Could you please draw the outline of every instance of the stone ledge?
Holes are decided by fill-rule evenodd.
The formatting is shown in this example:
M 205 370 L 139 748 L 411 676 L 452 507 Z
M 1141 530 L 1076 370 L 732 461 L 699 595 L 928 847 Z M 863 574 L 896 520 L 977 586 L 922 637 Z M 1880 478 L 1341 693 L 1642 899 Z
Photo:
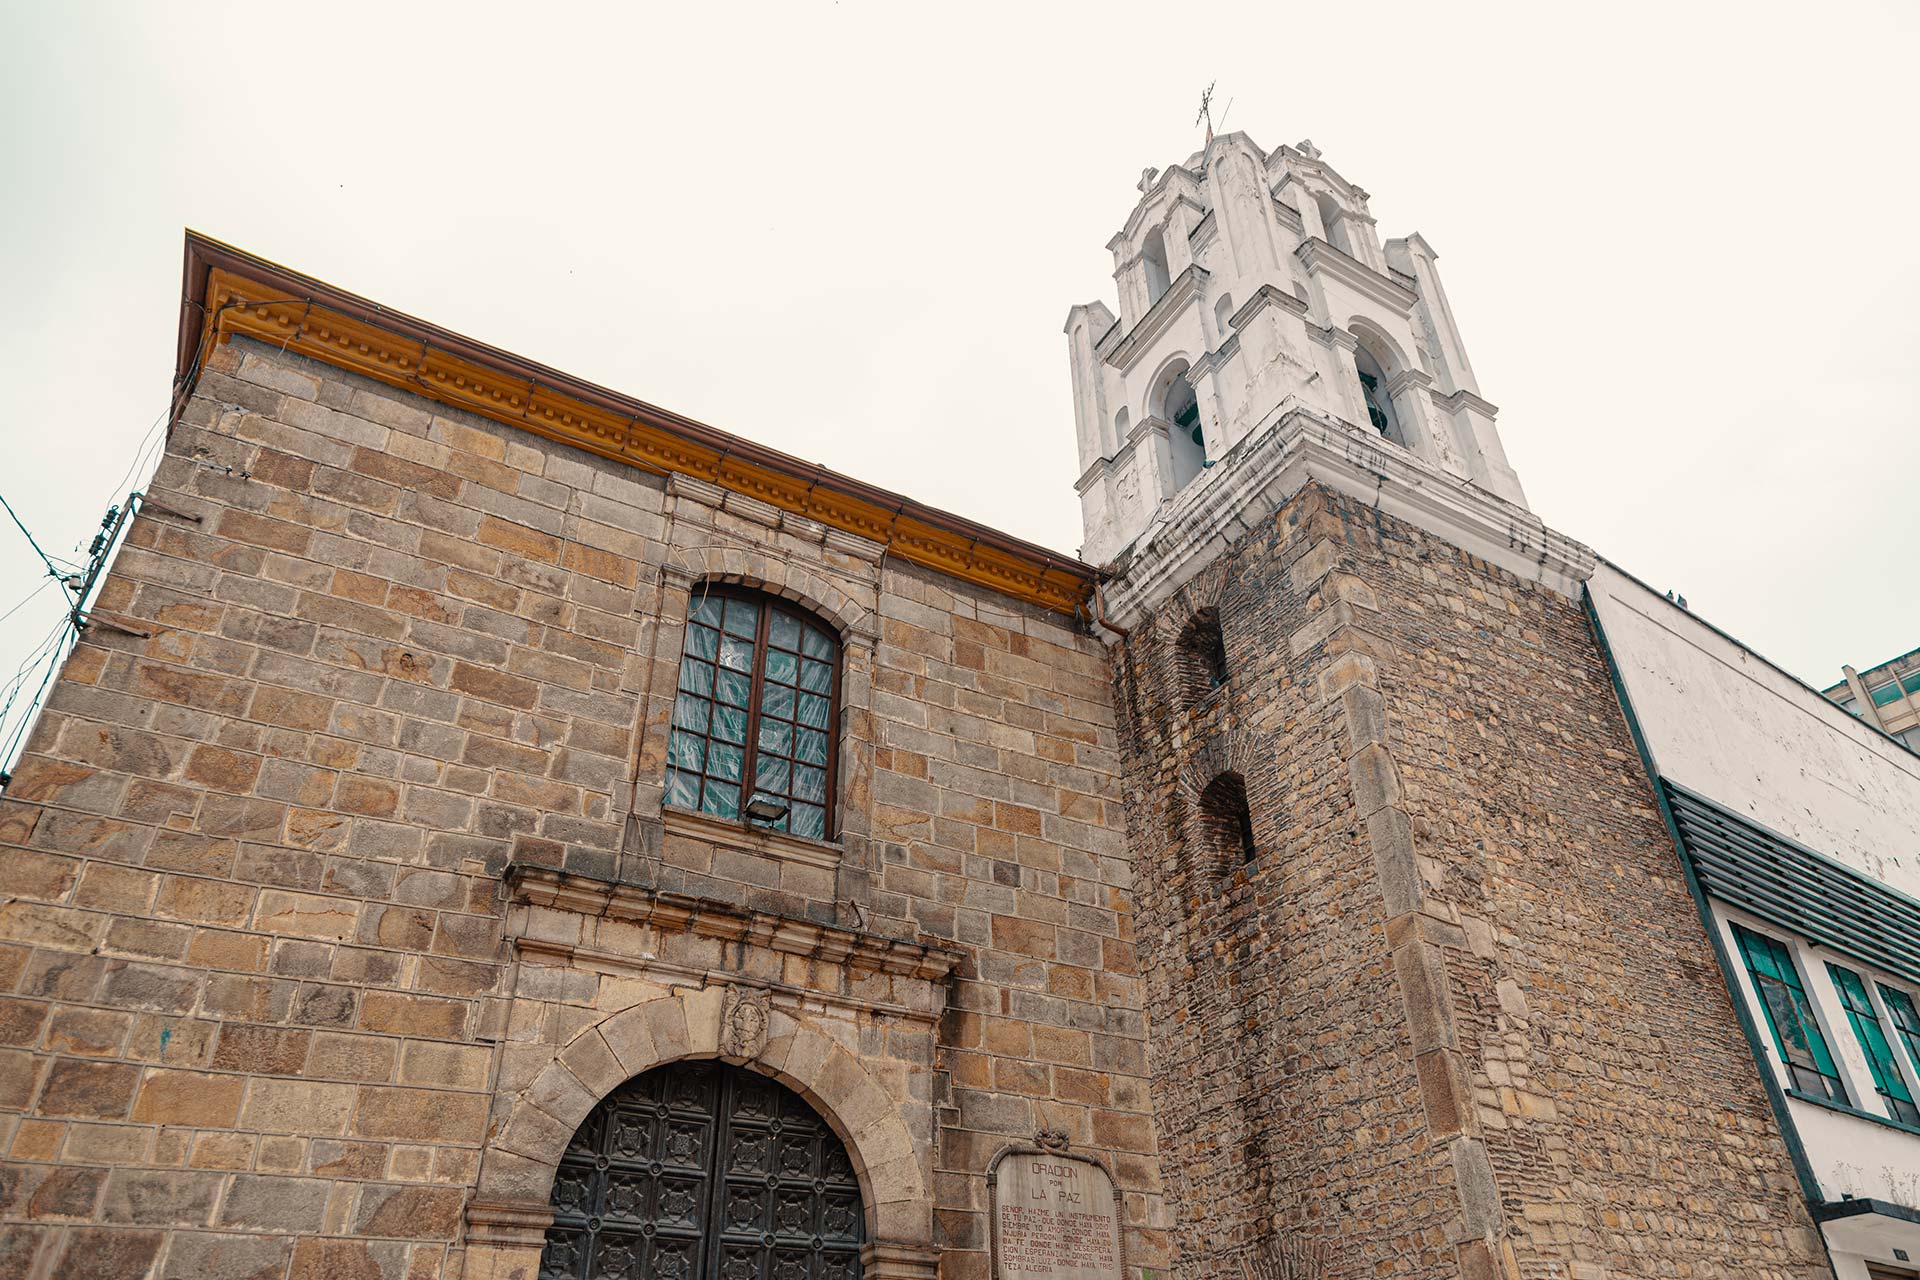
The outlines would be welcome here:
M 648 925 L 656 929 L 754 945 L 785 954 L 844 965 L 855 972 L 875 972 L 943 982 L 966 958 L 962 951 L 932 943 L 909 942 L 744 907 L 718 900 L 660 891 L 523 863 L 510 864 L 504 876 L 510 902 Z

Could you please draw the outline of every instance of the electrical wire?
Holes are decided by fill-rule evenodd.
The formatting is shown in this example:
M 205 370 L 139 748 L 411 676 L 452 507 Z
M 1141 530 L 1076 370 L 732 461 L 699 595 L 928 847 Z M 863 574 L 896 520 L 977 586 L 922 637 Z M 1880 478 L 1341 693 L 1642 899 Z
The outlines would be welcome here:
M 47 586 L 51 584 L 54 579 L 45 579 L 35 589 L 3 614 L 0 614 L 0 623 L 4 623 L 22 608 L 44 591 Z
M 45 565 L 50 576 L 57 579 L 75 571 L 74 566 L 69 565 L 64 567 L 56 566 L 54 562 L 40 546 L 35 538 L 4 496 L 0 494 L 0 507 L 3 507 Z

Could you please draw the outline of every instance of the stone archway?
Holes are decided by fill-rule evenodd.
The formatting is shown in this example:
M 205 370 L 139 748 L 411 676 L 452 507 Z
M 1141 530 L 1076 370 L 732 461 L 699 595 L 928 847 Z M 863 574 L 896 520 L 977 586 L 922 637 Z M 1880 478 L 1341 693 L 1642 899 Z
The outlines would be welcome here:
M 478 1184 L 468 1210 L 467 1280 L 535 1280 L 546 1229 L 552 1220 L 550 1194 L 559 1163 L 576 1130 L 603 1098 L 630 1079 L 661 1066 L 689 1059 L 716 1058 L 770 1077 L 804 1098 L 842 1141 L 858 1178 L 866 1210 L 866 1242 L 861 1255 L 866 1280 L 932 1280 L 937 1266 L 932 1242 L 932 1207 L 919 1157 L 897 1101 L 875 1082 L 855 1054 L 800 1019 L 768 1006 L 763 991 L 718 986 L 680 992 L 632 1006 L 578 1033 L 512 1100 L 484 1152 Z

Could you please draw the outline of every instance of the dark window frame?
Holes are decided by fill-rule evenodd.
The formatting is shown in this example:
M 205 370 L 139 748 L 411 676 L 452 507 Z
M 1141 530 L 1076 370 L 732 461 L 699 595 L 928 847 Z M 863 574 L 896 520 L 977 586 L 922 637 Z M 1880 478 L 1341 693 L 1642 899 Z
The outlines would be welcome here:
M 1920 1111 L 1873 1003 L 1866 982 L 1858 972 L 1829 961 L 1827 967 L 1854 1035 L 1865 1055 L 1876 1092 L 1892 1118 L 1909 1125 L 1920 1126 Z
M 1789 947 L 1776 939 L 1736 922 L 1730 925 L 1779 1057 L 1785 1067 L 1794 1090 L 1849 1108 L 1852 1104 Z M 1798 1061 L 1788 1046 L 1788 1031 L 1794 1032 L 1795 1044 L 1807 1061 Z M 1790 1014 L 1793 1024 L 1784 1031 L 1781 1023 Z
M 686 628 L 668 724 L 665 807 L 750 829 L 833 843 L 838 839 L 838 763 L 845 648 L 837 629 L 826 619 L 800 605 L 764 590 L 730 582 L 698 583 L 690 595 Z M 756 607 L 743 744 L 720 742 L 743 750 L 736 813 L 729 814 L 706 807 L 709 781 L 717 776 L 706 772 L 706 762 L 716 740 L 714 729 L 717 709 L 723 705 L 715 683 L 706 694 L 686 688 L 689 660 L 713 668 L 715 682 L 724 668 L 717 651 L 712 661 L 692 653 L 692 627 L 699 625 L 694 612 L 708 600 L 749 602 Z M 769 749 L 768 756 L 789 762 L 786 792 L 773 792 L 757 784 L 769 657 L 773 652 L 795 658 L 795 708 L 791 719 L 773 715 L 764 718 L 792 726 L 795 739 L 787 756 Z M 795 769 L 822 767 L 797 758 L 797 736 L 801 729 L 824 733 L 826 742 L 823 830 L 818 835 L 792 831 L 794 805 L 814 803 L 794 796 Z M 799 720 L 799 696 L 820 696 L 798 684 L 805 661 L 829 664 L 828 710 L 825 727 L 808 726 Z M 747 815 L 747 805 L 760 794 L 788 804 L 788 812 L 773 822 L 758 822 Z M 676 765 L 675 739 L 681 735 L 701 740 L 701 766 L 697 772 Z M 678 711 L 683 695 L 706 702 L 707 726 L 699 730 L 680 725 Z M 770 635 L 776 613 L 800 624 L 796 649 L 773 641 Z M 697 780 L 693 804 L 672 801 L 676 772 Z M 825 637 L 830 651 L 824 656 L 805 652 L 808 630 Z M 748 639 L 719 626 L 717 646 Z

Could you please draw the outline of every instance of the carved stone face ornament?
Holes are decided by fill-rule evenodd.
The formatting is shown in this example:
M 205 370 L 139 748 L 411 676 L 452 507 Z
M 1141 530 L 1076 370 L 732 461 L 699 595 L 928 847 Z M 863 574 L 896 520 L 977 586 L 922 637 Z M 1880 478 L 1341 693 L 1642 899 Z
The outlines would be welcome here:
M 770 1019 L 769 994 L 764 989 L 728 987 L 723 1005 L 721 1054 L 726 1058 L 743 1061 L 758 1057 L 765 1047 Z

